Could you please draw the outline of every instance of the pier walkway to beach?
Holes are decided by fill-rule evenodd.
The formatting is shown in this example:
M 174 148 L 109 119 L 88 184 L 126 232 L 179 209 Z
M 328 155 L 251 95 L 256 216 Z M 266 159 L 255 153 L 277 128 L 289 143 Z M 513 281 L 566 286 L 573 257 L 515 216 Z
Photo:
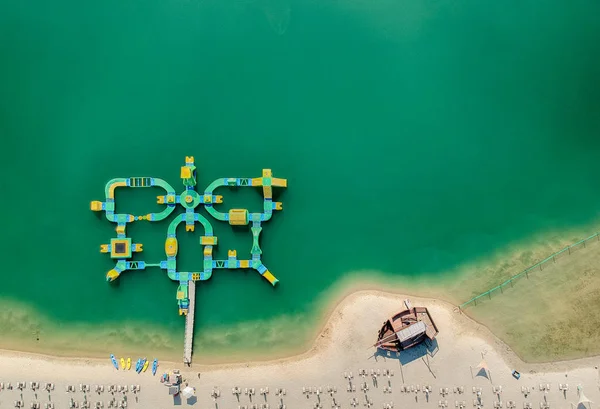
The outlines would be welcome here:
M 185 364 L 191 364 L 192 357 L 193 337 L 194 325 L 195 303 L 195 281 L 190 281 L 188 285 L 188 291 L 189 303 L 188 312 L 186 316 L 185 326 L 184 345 L 184 350 L 183 359 Z
M 184 347 L 184 363 L 191 363 L 193 338 L 195 282 L 209 280 L 214 269 L 253 269 L 274 286 L 279 281 L 262 262 L 262 252 L 259 241 L 263 223 L 271 219 L 274 212 L 282 209 L 282 203 L 273 201 L 273 187 L 287 188 L 287 180 L 273 177 L 271 169 L 263 169 L 261 178 L 221 178 L 214 181 L 201 192 L 196 191 L 196 169 L 193 157 L 186 157 L 180 175 L 185 189 L 181 194 L 177 194 L 174 188 L 164 180 L 150 177 L 114 178 L 105 185 L 105 201 L 91 201 L 91 211 L 103 212 L 109 221 L 117 224 L 116 229 L 117 237 L 100 246 L 101 252 L 110 254 L 117 264 L 106 275 L 107 281 L 115 281 L 125 270 L 142 270 L 148 267 L 159 267 L 167 272 L 169 279 L 179 282 L 176 298 L 180 315 L 186 315 L 186 321 Z M 166 259 L 152 264 L 141 260 L 132 260 L 133 254 L 143 252 L 142 244 L 132 243 L 132 239 L 126 236 L 126 224 L 138 221 L 156 222 L 167 219 L 179 204 L 186 211 L 174 217 L 167 229 L 165 244 Z M 196 209 L 202 206 L 216 220 L 228 222 L 232 226 L 248 226 L 253 239 L 249 259 L 237 259 L 237 250 L 229 250 L 227 260 L 213 260 L 213 251 L 218 242 L 210 221 Z M 165 191 L 164 195 L 157 196 L 157 203 L 167 206 L 160 212 L 137 215 L 116 212 L 115 189 L 120 188 L 146 188 L 159 187 Z M 184 222 L 186 232 L 194 232 L 196 224 L 201 224 L 204 233 L 200 238 L 200 244 L 202 248 L 203 262 L 197 271 L 183 272 L 177 270 L 177 256 L 178 250 L 177 227 Z M 234 209 L 224 212 L 215 209 L 214 205 L 223 203 L 223 196 L 214 194 L 215 189 L 224 187 L 258 187 L 262 189 L 263 201 L 262 212 L 252 213 L 247 209 Z

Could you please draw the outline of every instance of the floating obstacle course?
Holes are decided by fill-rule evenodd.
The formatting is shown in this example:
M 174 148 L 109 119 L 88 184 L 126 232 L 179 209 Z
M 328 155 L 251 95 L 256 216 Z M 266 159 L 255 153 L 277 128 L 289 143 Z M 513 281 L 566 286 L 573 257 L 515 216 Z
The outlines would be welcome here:
M 186 157 L 185 162 L 180 174 L 185 190 L 179 195 L 170 184 L 160 178 L 144 177 L 118 178 L 110 180 L 105 187 L 105 202 L 91 201 L 91 211 L 104 212 L 108 220 L 117 224 L 116 231 L 117 237 L 100 246 L 100 252 L 110 254 L 111 258 L 116 260 L 115 267 L 106 274 L 107 281 L 113 281 L 127 270 L 140 270 L 150 267 L 159 267 L 167 272 L 169 279 L 179 282 L 176 296 L 180 315 L 186 315 L 186 324 L 184 348 L 184 362 L 191 363 L 191 350 L 193 331 L 195 282 L 209 280 L 214 269 L 254 269 L 275 287 L 278 281 L 262 262 L 262 251 L 259 244 L 259 238 L 262 231 L 262 223 L 270 220 L 274 211 L 282 210 L 282 202 L 273 202 L 273 187 L 287 188 L 287 179 L 274 178 L 270 169 L 263 169 L 262 177 L 254 178 L 221 178 L 214 181 L 201 193 L 197 192 L 196 168 L 193 157 Z M 185 212 L 175 217 L 168 227 L 165 248 L 166 259 L 156 263 L 149 263 L 131 260 L 133 253 L 143 252 L 142 244 L 133 242 L 126 234 L 126 225 L 138 221 L 161 221 L 169 217 L 179 204 L 184 208 Z M 214 219 L 227 222 L 233 226 L 251 225 L 250 230 L 253 237 L 250 259 L 238 259 L 236 250 L 229 250 L 227 260 L 213 259 L 213 249 L 218 243 L 210 221 L 195 210 L 202 205 Z M 115 198 L 115 188 L 128 188 L 161 187 L 166 193 L 157 197 L 157 203 L 167 205 L 161 212 L 135 216 L 131 214 L 116 213 Z M 194 272 L 177 272 L 177 256 L 178 252 L 177 229 L 183 222 L 186 232 L 193 232 L 197 223 L 201 224 L 204 232 L 200 239 L 203 256 L 202 268 Z M 223 203 L 223 196 L 213 194 L 218 187 L 247 187 L 262 187 L 263 199 L 263 213 L 252 213 L 245 209 L 230 209 L 227 213 L 216 210 L 214 205 Z

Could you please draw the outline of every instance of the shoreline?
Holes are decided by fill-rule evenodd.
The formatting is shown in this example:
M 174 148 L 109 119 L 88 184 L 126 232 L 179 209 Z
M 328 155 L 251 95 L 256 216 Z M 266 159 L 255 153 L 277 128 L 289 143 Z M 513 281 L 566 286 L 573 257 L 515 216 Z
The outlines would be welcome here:
M 132 409 L 163 408 L 185 404 L 182 398 L 169 396 L 167 389 L 159 383 L 160 374 L 176 369 L 181 369 L 184 386 L 195 388 L 195 397 L 189 405 L 232 407 L 263 402 L 274 406 L 281 402 L 290 407 L 313 406 L 315 400 L 329 406 L 330 401 L 343 403 L 367 400 L 380 407 L 392 401 L 403 407 L 430 408 L 440 399 L 469 401 L 472 387 L 483 391 L 480 399 L 488 406 L 500 396 L 493 389 L 502 384 L 502 398 L 519 402 L 546 401 L 553 407 L 561 407 L 577 399 L 577 387 L 585 387 L 586 396 L 596 402 L 600 398 L 600 380 L 597 363 L 600 357 L 596 357 L 545 364 L 526 364 L 485 327 L 463 315 L 455 313 L 453 305 L 439 300 L 411 297 L 412 305 L 428 307 L 440 331 L 433 345 L 420 345 L 398 354 L 375 351 L 372 345 L 381 321 L 388 316 L 388 310 L 396 307 L 407 295 L 362 290 L 346 297 L 335 309 L 319 337 L 307 353 L 277 360 L 240 362 L 235 364 L 205 365 L 195 364 L 188 368 L 179 363 L 160 361 L 157 376 L 147 373 L 137 374 L 133 371 L 115 370 L 107 357 L 101 359 L 66 359 L 0 350 L 1 379 L 5 382 L 53 382 L 56 386 L 55 391 L 37 393 L 26 386 L 24 390 L 8 390 L 0 392 L 0 407 L 20 398 L 28 405 L 30 401 L 51 401 L 63 408 L 70 401 L 84 402 L 126 400 Z M 115 385 L 141 385 L 141 392 L 104 393 L 95 389 L 102 384 L 106 390 Z M 483 358 L 486 362 L 492 375 L 474 376 L 473 372 Z M 429 385 L 429 394 L 407 393 L 402 389 L 416 385 Z M 360 370 L 383 372 L 381 380 L 359 377 Z M 256 388 L 256 397 L 231 394 L 232 388 L 248 389 Z M 312 396 L 302 391 L 309 386 L 322 388 L 323 395 Z M 559 382 L 571 385 L 567 394 L 558 388 Z M 260 396 L 257 392 L 265 387 L 271 389 L 271 395 Z M 78 389 L 77 384 L 91 386 L 92 394 Z M 548 392 L 537 391 L 538 384 L 551 385 Z M 531 396 L 522 396 L 521 387 L 532 388 Z M 216 388 L 221 391 L 218 401 L 211 396 Z M 67 385 L 75 385 L 76 390 L 65 394 Z M 355 379 L 345 379 L 345 373 L 356 373 Z M 396 376 L 385 378 L 386 371 L 395 371 Z M 512 376 L 512 370 L 520 371 L 520 380 Z M 368 391 L 349 390 L 353 383 L 357 389 L 366 387 Z M 450 396 L 443 395 L 442 389 L 449 387 Z M 288 392 L 283 396 L 277 394 L 280 387 Z M 330 386 L 336 388 L 335 393 L 328 394 Z M 464 388 L 464 392 L 457 392 L 457 388 Z
M 547 232 L 531 238 L 526 242 L 515 242 L 492 254 L 463 264 L 445 272 L 429 276 L 408 278 L 400 276 L 390 276 L 384 272 L 367 270 L 350 272 L 342 279 L 334 283 L 317 296 L 306 314 L 299 314 L 300 323 L 294 326 L 298 333 L 294 334 L 297 345 L 280 345 L 279 339 L 270 340 L 275 347 L 269 346 L 268 352 L 264 353 L 257 348 L 232 351 L 207 348 L 195 344 L 195 350 L 209 351 L 204 354 L 196 353 L 193 360 L 200 365 L 226 364 L 244 361 L 249 357 L 255 362 L 264 362 L 307 354 L 326 328 L 332 315 L 338 307 L 354 294 L 372 291 L 390 294 L 405 294 L 437 300 L 456 306 L 469 291 L 476 292 L 478 287 L 483 286 L 482 281 L 499 280 L 505 275 L 510 275 L 537 258 L 541 259 L 554 249 L 560 248 L 571 241 L 563 237 L 581 236 L 582 228 L 565 231 L 561 234 Z M 147 323 L 123 323 L 118 326 L 135 328 L 132 332 L 140 330 L 154 342 L 131 344 L 124 342 L 134 339 L 131 334 L 121 339 L 110 338 L 104 333 L 102 338 L 116 345 L 112 349 L 124 354 L 156 354 L 174 362 L 179 359 L 182 342 L 182 334 L 166 334 L 166 329 Z M 2 346 L 3 350 L 67 358 L 103 359 L 107 352 L 106 347 L 95 347 L 95 351 L 72 348 L 69 340 L 60 348 L 37 346 L 35 341 L 16 338 L 5 339 Z M 94 326 L 66 324 L 66 329 L 52 335 L 57 339 L 64 335 L 75 335 L 90 332 L 101 334 Z M 263 321 L 259 320 L 248 324 L 275 329 L 290 317 L 282 317 Z M 29 329 L 42 324 L 55 329 L 63 325 L 53 323 L 44 316 L 37 315 L 41 322 L 29 323 Z M 210 334 L 199 333 L 195 336 L 206 344 L 211 344 Z M 15 309 L 27 317 L 26 308 L 15 304 Z M 552 359 L 541 359 L 528 362 L 556 362 Z M 518 349 L 511 345 L 511 349 L 519 356 Z M 473 314 L 465 314 L 475 321 Z M 30 333 L 24 330 L 18 335 Z M 90 342 L 79 344 L 94 345 Z M 485 326 L 484 321 L 477 324 Z
M 486 325 L 459 311 L 457 306 L 445 300 L 426 297 L 414 296 L 401 291 L 387 291 L 371 289 L 362 289 L 351 292 L 340 300 L 331 310 L 310 346 L 304 351 L 287 354 L 281 357 L 252 357 L 248 360 L 238 360 L 230 362 L 192 363 L 190 368 L 195 370 L 236 369 L 251 366 L 267 366 L 281 364 L 287 364 L 312 358 L 331 345 L 332 340 L 330 333 L 343 317 L 340 316 L 340 311 L 364 298 L 374 297 L 381 298 L 393 298 L 399 301 L 409 297 L 414 304 L 423 304 L 434 305 L 444 309 L 455 317 L 460 324 L 469 328 L 469 335 L 475 335 L 494 347 L 497 353 L 509 364 L 520 367 L 529 372 L 534 371 L 561 371 L 587 367 L 600 361 L 600 355 L 573 359 L 541 362 L 528 362 L 523 360 L 513 349 L 494 334 Z M 97 356 L 70 356 L 54 355 L 30 351 L 24 351 L 9 349 L 0 349 L 0 356 L 8 358 L 22 358 L 31 359 L 53 363 L 59 362 L 75 365 L 105 366 L 109 358 Z M 181 362 L 163 359 L 159 362 L 175 367 L 184 365 Z

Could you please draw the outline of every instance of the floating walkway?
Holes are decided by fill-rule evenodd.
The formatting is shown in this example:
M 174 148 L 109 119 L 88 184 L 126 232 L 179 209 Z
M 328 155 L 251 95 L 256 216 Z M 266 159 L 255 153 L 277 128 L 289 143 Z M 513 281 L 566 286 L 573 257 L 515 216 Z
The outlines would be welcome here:
M 115 267 L 106 274 L 107 281 L 114 281 L 126 270 L 142 270 L 148 267 L 159 267 L 167 272 L 169 279 L 179 282 L 176 296 L 180 315 L 186 315 L 186 324 L 184 346 L 184 363 L 191 363 L 193 336 L 195 289 L 195 282 L 209 279 L 215 269 L 253 269 L 274 286 L 279 282 L 262 262 L 262 252 L 259 242 L 263 222 L 270 220 L 274 212 L 282 209 L 282 203 L 273 201 L 273 187 L 287 188 L 287 180 L 273 177 L 271 169 L 263 169 L 261 178 L 223 178 L 215 180 L 200 194 L 196 189 L 196 169 L 193 157 L 186 157 L 185 162 L 180 174 L 185 189 L 179 195 L 172 186 L 162 179 L 147 177 L 116 178 L 109 181 L 105 188 L 105 201 L 91 201 L 91 211 L 104 212 L 108 220 L 116 224 L 116 237 L 111 239 L 109 243 L 100 245 L 100 252 L 109 254 L 115 261 Z M 139 221 L 155 222 L 167 219 L 179 204 L 186 211 L 176 216 L 168 226 L 165 247 L 166 259 L 155 263 L 133 260 L 133 253 L 143 252 L 143 245 L 132 241 L 126 234 L 127 224 Z M 227 222 L 233 226 L 249 226 L 253 239 L 249 259 L 238 259 L 236 250 L 229 250 L 227 260 L 213 259 L 213 251 L 218 242 L 210 221 L 195 210 L 202 205 L 215 220 Z M 120 188 L 145 188 L 158 187 L 164 189 L 164 194 L 157 197 L 157 203 L 167 206 L 161 212 L 142 215 L 136 215 L 116 212 L 115 199 L 115 189 Z M 203 234 L 200 238 L 204 263 L 199 270 L 191 272 L 182 272 L 177 270 L 177 258 L 178 250 L 177 229 L 180 224 L 185 224 L 185 232 L 194 232 L 197 224 L 202 226 Z M 215 194 L 215 190 L 222 187 L 257 187 L 262 189 L 263 199 L 263 211 L 259 213 L 251 213 L 246 209 L 233 209 L 223 213 L 214 206 L 223 203 L 223 196 Z
M 195 303 L 195 281 L 188 281 L 188 289 L 189 303 L 188 312 L 186 316 L 184 338 L 184 349 L 183 360 L 187 365 L 191 364 L 192 356 L 193 339 L 194 325 Z

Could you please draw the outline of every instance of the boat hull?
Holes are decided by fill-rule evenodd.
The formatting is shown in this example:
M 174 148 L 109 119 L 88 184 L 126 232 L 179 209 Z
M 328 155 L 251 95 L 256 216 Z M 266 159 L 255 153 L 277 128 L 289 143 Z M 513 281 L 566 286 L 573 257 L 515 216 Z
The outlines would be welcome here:
M 423 307 L 411 307 L 396 314 L 384 322 L 378 334 L 377 342 L 374 346 L 380 349 L 393 352 L 399 352 L 415 346 L 426 340 L 433 340 L 439 331 L 427 309 Z

